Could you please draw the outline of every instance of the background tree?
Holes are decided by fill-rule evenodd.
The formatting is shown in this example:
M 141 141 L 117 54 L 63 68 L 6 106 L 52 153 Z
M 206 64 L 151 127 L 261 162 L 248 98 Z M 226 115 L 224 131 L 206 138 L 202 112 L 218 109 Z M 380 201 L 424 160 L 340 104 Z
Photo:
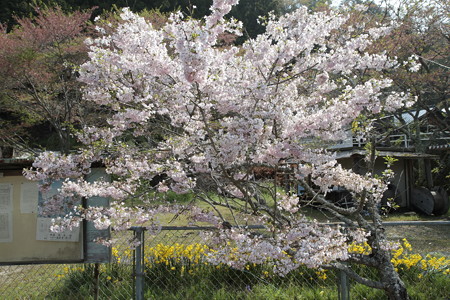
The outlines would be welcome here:
M 379 21 L 382 14 L 385 20 L 396 20 L 400 25 L 378 43 L 372 46 L 374 52 L 385 50 L 391 56 L 398 57 L 406 63 L 395 70 L 387 71 L 394 82 L 393 88 L 398 91 L 410 93 L 418 99 L 412 109 L 399 111 L 394 114 L 395 124 L 386 122 L 385 126 L 395 129 L 397 133 L 404 134 L 416 151 L 422 153 L 426 152 L 429 146 L 450 143 L 450 92 L 449 88 L 450 78 L 450 25 L 448 21 L 449 6 L 447 1 L 436 0 L 425 4 L 421 1 L 403 1 L 397 6 L 388 6 L 384 8 L 384 13 L 377 16 Z M 448 187 L 449 161 L 448 153 L 443 152 L 440 162 L 441 167 L 435 177 L 435 184 Z M 427 185 L 423 161 L 418 167 L 419 172 L 418 185 Z M 416 57 L 420 65 L 416 63 Z
M 102 12 L 109 11 L 114 8 L 119 8 L 128 7 L 135 12 L 157 10 L 163 13 L 173 12 L 178 10 L 182 11 L 185 15 L 199 19 L 209 14 L 209 9 L 213 0 L 169 0 L 137 1 L 121 0 L 117 1 L 81 0 L 35 0 L 31 2 L 23 1 L 10 1 L 0 0 L 6 3 L 0 2 L 0 7 L 4 8 L 0 13 L 0 23 L 7 24 L 7 28 L 11 29 L 16 22 L 15 16 L 21 18 L 29 17 L 35 13 L 34 7 L 53 7 L 58 6 L 65 12 L 89 9 L 96 7 L 93 17 L 100 15 Z M 258 0 L 243 0 L 233 9 L 229 16 L 242 21 L 248 36 L 253 37 L 264 31 L 264 26 L 258 22 L 258 16 L 267 16 L 272 11 L 277 15 L 290 11 L 302 5 L 306 5 L 311 9 L 320 9 L 325 7 L 332 2 L 329 0 Z
M 129 6 L 138 11 L 142 10 L 148 6 L 141 1 L 133 1 L 129 3 L 131 1 L 116 1 L 82 0 L 77 1 L 71 0 L 43 0 L 21 1 L 0 0 L 0 23 L 4 24 L 8 30 L 12 29 L 14 25 L 18 25 L 18 19 L 28 18 L 37 15 L 36 7 L 43 9 L 47 7 L 59 7 L 66 13 L 82 10 L 90 9 L 93 7 L 97 7 L 94 17 L 102 13 L 102 11 L 110 11 L 113 6 L 122 7 L 127 7 Z
M 30 5 L 29 1 L 18 1 L 0 0 L 0 23 L 5 24 L 7 28 L 12 28 L 13 25 L 17 24 L 13 16 L 23 17 L 27 17 L 35 11 Z
M 70 127 L 81 123 L 83 110 L 79 103 L 81 97 L 80 84 L 76 79 L 78 66 L 87 59 L 87 49 L 83 42 L 88 30 L 87 22 L 91 14 L 91 10 L 83 12 L 79 11 L 66 14 L 59 7 L 49 9 L 45 8 L 37 9 L 36 17 L 16 19 L 19 25 L 8 33 L 5 26 L 1 27 L 0 40 L 0 70 L 2 115 L 0 136 L 4 142 L 17 143 L 29 138 L 32 140 L 31 145 L 44 147 L 67 152 L 71 149 L 72 143 Z M 40 131 L 39 140 L 33 138 L 33 133 Z M 22 131 L 16 131 L 19 126 Z
M 283 0 L 283 5 L 286 9 L 291 10 L 291 11 L 300 7 L 301 6 L 305 6 L 312 11 L 318 11 L 323 10 L 329 8 L 333 1 L 329 0 Z

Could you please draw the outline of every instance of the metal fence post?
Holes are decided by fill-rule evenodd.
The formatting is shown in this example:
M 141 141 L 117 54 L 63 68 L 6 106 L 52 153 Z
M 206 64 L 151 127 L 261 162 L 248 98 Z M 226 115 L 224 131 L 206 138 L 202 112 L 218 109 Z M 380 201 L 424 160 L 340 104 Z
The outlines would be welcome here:
M 349 280 L 346 273 L 342 270 L 340 270 L 338 276 L 338 299 L 341 300 L 350 300 L 350 293 Z
M 100 269 L 100 265 L 99 263 L 95 263 L 94 266 L 94 281 L 95 279 L 94 286 L 94 300 L 98 300 L 99 292 L 99 281 Z
M 143 262 L 144 246 L 144 227 L 135 227 L 134 230 L 135 236 L 135 240 L 139 243 L 135 250 L 135 299 L 140 300 L 144 299 L 144 266 Z

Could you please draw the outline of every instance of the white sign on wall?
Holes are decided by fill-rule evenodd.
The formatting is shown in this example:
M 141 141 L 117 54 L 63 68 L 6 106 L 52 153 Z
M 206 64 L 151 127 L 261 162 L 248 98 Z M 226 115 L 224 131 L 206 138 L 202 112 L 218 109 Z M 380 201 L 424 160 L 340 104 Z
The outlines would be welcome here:
M 1 183 L 0 186 L 0 211 L 5 212 L 5 211 L 12 212 L 13 208 L 13 193 L 12 184 L 6 183 Z
M 12 242 L 12 212 L 10 212 L 0 211 L 0 242 Z
M 8 183 L 1 183 L 0 186 L 0 242 L 11 242 L 13 238 L 12 234 L 13 234 L 12 230 L 13 194 L 13 185 Z
M 49 241 L 72 242 L 78 242 L 80 235 L 80 227 L 75 227 L 71 230 L 67 230 L 60 232 L 54 232 L 49 229 L 53 225 L 52 218 L 38 217 L 37 221 L 36 240 L 45 241 Z
M 36 182 L 22 182 L 21 187 L 20 210 L 22 214 L 29 213 L 37 213 L 38 203 L 39 190 L 38 185 Z

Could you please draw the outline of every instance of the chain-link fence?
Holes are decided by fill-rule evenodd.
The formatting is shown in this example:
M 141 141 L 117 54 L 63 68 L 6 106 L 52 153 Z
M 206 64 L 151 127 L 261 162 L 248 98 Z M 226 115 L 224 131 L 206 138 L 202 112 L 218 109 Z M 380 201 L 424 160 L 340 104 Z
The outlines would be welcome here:
M 0 266 L 0 299 L 133 299 L 138 295 L 145 299 L 335 299 L 339 298 L 344 299 L 349 294 L 351 299 L 385 299 L 382 291 L 372 289 L 349 280 L 341 273 L 328 270 L 301 268 L 284 277 L 276 276 L 268 266 L 247 264 L 243 270 L 236 270 L 224 265 L 211 265 L 203 257 L 209 246 L 201 237 L 201 232 L 212 229 L 191 227 L 166 227 L 161 232 L 155 235 L 137 228 L 133 231 L 113 233 L 112 262 L 107 264 L 64 264 Z M 402 247 L 393 253 L 394 263 L 407 286 L 412 299 L 450 299 L 450 293 L 450 242 L 450 226 L 402 225 L 388 226 L 387 233 L 393 240 L 402 241 Z M 354 269 L 362 275 L 376 280 L 378 275 L 368 268 L 360 267 Z M 136 240 L 142 239 L 143 243 L 136 249 L 131 249 Z

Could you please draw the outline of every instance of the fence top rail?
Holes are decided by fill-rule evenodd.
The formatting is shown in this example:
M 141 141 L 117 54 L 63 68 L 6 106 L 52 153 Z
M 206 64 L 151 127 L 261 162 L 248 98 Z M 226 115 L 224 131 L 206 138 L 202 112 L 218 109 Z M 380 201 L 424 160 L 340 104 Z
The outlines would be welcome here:
M 443 226 L 450 225 L 450 221 L 386 221 L 381 223 L 382 226 Z M 346 224 L 342 222 L 329 222 L 327 223 L 318 223 L 322 225 L 339 226 L 347 227 L 346 226 Z
M 417 226 L 435 226 L 450 225 L 450 221 L 392 221 L 388 222 L 383 222 L 382 224 L 386 226 L 410 226 L 408 225 Z
M 163 231 L 168 230 L 166 231 L 175 230 L 217 230 L 218 228 L 214 226 L 161 226 L 161 231 Z M 236 226 L 231 226 L 235 228 L 257 229 L 266 229 L 266 226 L 262 225 L 240 225 Z M 145 227 L 137 226 L 133 226 L 128 229 L 133 231 L 138 230 L 147 230 L 147 228 Z
M 445 226 L 450 225 L 450 221 L 388 221 L 381 224 L 384 226 Z M 217 230 L 217 227 L 211 226 L 161 226 L 161 231 L 189 230 Z M 263 225 L 239 225 L 237 226 L 233 226 L 234 228 L 257 229 L 267 229 L 267 227 Z M 341 222 L 330 222 L 326 223 L 319 223 L 323 225 L 336 226 L 345 226 L 345 224 Z M 128 229 L 135 231 L 147 230 L 146 227 L 137 226 L 133 226 Z

